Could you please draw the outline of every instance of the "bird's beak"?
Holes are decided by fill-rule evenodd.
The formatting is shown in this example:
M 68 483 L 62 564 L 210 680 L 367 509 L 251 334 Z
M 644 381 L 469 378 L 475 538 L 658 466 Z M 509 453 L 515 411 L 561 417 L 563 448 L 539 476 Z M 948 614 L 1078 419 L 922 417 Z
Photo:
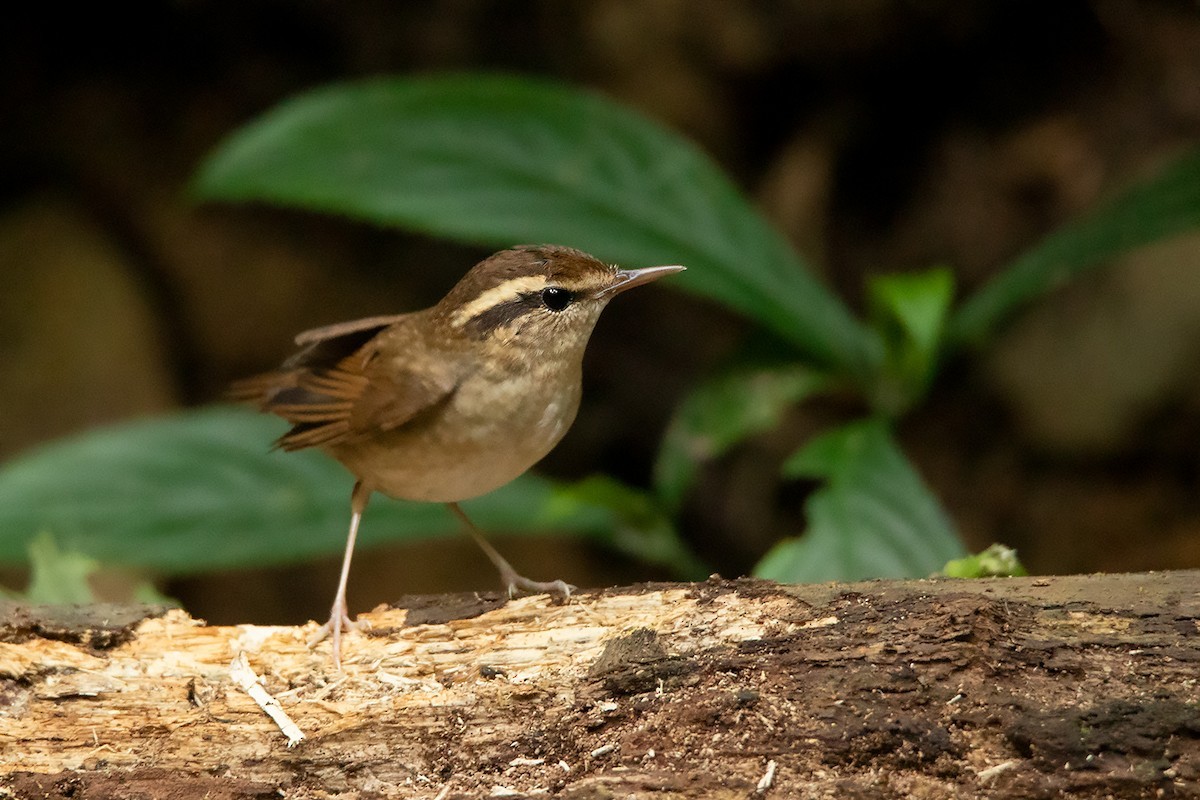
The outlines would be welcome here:
M 616 274 L 617 278 L 615 283 L 598 293 L 596 297 L 603 297 L 615 295 L 630 289 L 656 280 L 666 275 L 686 270 L 684 266 L 678 265 L 668 265 L 650 267 L 632 270 L 618 270 Z

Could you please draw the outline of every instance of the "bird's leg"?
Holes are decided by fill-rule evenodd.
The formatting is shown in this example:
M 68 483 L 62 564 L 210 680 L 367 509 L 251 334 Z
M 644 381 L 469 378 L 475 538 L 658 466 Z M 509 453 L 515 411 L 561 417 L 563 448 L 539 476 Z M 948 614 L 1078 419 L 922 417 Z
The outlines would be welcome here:
M 561 580 L 538 582 L 521 576 L 486 539 L 457 503 L 452 502 L 445 504 L 463 523 L 467 531 L 500 573 L 501 579 L 507 590 L 510 597 L 515 596 L 519 591 L 556 594 L 567 599 L 578 588 Z
M 352 514 L 337 591 L 331 610 L 330 617 L 308 642 L 309 647 L 313 647 L 327 637 L 331 639 L 332 658 L 335 669 L 340 670 L 341 660 L 340 656 L 341 636 L 343 630 L 357 630 L 359 625 L 349 618 L 346 600 L 346 593 L 351 562 L 358 528 L 372 490 L 361 481 L 357 481 L 351 495 Z

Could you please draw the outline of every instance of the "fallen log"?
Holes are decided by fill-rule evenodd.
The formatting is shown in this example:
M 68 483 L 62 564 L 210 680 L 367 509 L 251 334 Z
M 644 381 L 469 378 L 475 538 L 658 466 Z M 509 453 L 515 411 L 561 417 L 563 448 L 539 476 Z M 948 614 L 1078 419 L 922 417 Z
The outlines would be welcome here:
M 518 599 L 474 595 L 415 598 L 362 615 L 370 629 L 348 636 L 342 673 L 331 667 L 327 642 L 310 651 L 305 642 L 316 627 L 208 626 L 178 610 L 95 607 L 60 609 L 0 605 L 0 796 L 24 798 L 509 797 L 615 798 L 984 797 L 991 798 L 1200 796 L 1200 571 L 1179 572 L 968 581 L 940 580 L 785 586 L 750 580 L 640 586 L 582 593 L 559 605 L 542 596 Z

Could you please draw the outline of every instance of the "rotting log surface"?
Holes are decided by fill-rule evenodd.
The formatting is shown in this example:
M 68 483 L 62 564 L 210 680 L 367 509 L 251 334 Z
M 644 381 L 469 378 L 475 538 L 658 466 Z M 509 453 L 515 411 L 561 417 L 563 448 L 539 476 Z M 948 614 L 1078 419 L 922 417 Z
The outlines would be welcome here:
M 752 581 L 643 586 L 579 594 L 567 605 L 554 605 L 544 596 L 511 601 L 475 596 L 420 598 L 364 615 L 372 630 L 347 639 L 345 673 L 332 672 L 326 643 L 311 653 L 304 643 L 315 627 L 207 626 L 178 611 L 132 616 L 130 610 L 0 608 L 0 797 L 75 798 L 459 797 L 544 796 L 571 798 L 1164 797 L 1200 797 L 1200 571 L 974 581 L 881 582 L 792 587 Z M 230 664 L 239 651 L 307 738 L 290 749 L 278 727 L 230 677 Z

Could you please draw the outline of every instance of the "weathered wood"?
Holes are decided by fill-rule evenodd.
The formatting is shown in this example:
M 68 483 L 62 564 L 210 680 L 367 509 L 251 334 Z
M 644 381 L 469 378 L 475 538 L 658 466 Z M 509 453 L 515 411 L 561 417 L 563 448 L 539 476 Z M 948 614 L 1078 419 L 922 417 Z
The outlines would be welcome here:
M 51 798 L 460 797 L 510 796 L 703 798 L 896 797 L 1200 797 L 1200 572 L 974 581 L 918 581 L 787 587 L 752 581 L 647 586 L 581 594 L 562 606 L 541 598 L 437 597 L 368 613 L 371 632 L 349 636 L 343 674 L 331 671 L 326 643 L 311 652 L 304 643 L 315 627 L 211 627 L 174 610 L 139 621 L 110 610 L 88 609 L 91 618 L 63 618 L 61 612 L 7 606 L 0 617 L 0 796 Z M 306 738 L 294 747 L 229 672 L 239 653 Z

